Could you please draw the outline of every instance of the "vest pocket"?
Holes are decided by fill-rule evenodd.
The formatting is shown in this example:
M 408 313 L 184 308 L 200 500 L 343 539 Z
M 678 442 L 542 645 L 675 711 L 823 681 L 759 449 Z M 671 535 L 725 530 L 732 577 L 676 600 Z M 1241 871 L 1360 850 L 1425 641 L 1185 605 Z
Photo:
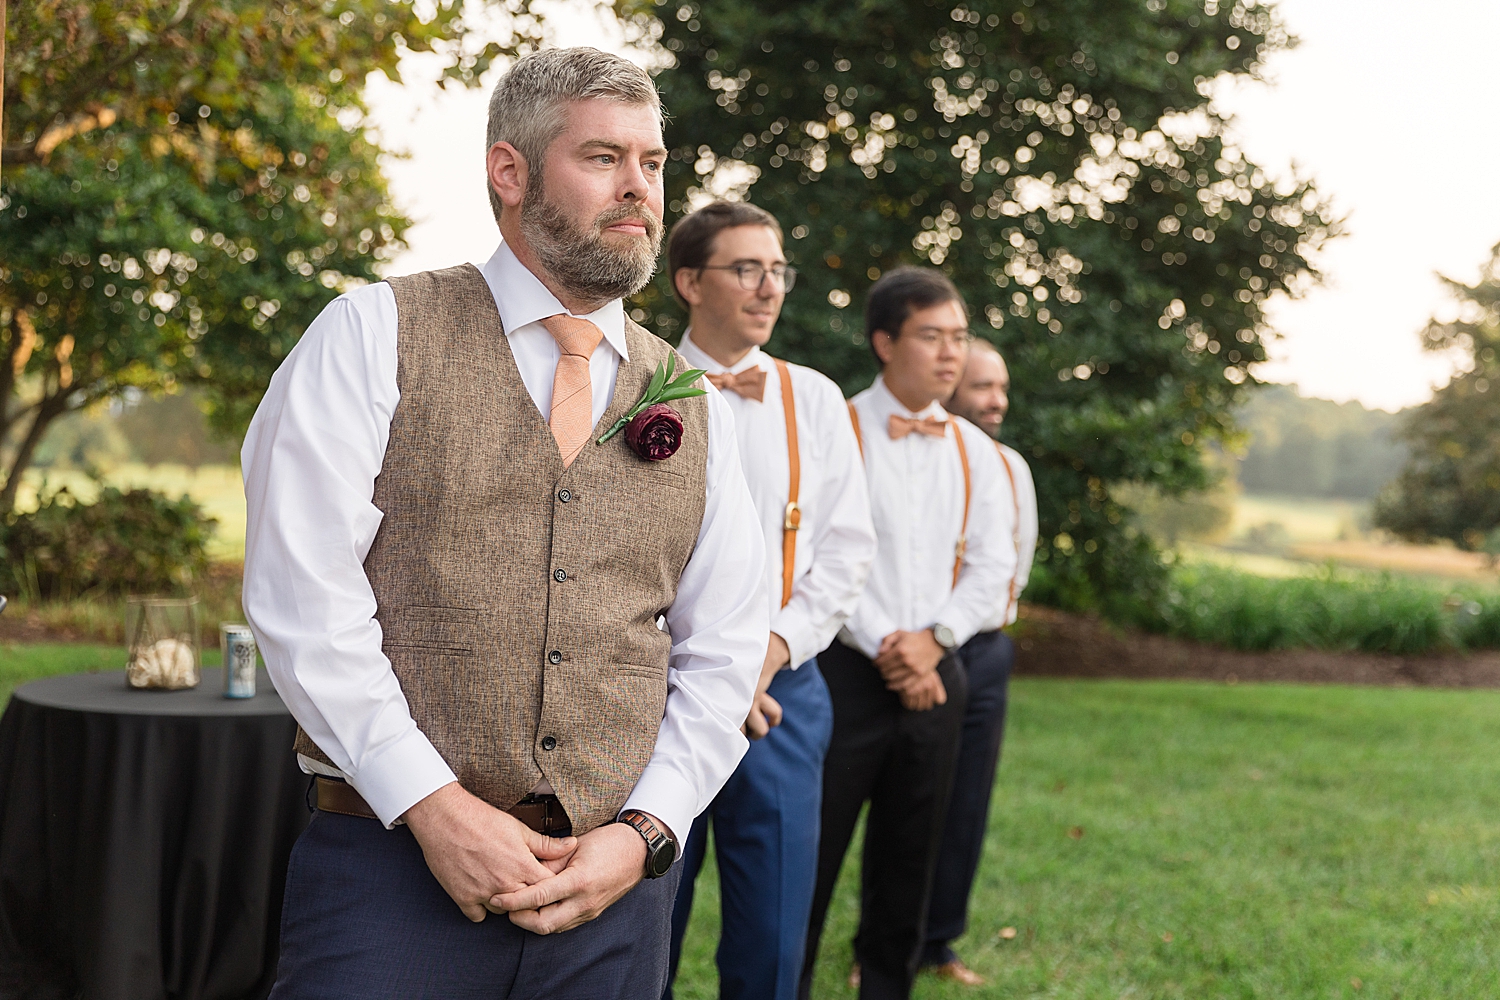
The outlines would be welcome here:
M 384 646 L 473 653 L 475 645 L 475 637 L 481 611 L 477 609 L 434 607 L 409 607 L 394 611 L 381 621 Z

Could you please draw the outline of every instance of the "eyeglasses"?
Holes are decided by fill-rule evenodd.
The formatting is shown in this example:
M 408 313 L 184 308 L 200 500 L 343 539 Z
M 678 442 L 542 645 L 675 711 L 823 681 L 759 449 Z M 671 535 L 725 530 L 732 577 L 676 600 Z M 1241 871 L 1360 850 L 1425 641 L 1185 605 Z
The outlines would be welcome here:
M 964 348 L 970 345 L 975 339 L 974 335 L 967 330 L 954 333 L 945 333 L 929 330 L 924 330 L 909 335 L 921 343 L 930 347 L 936 346 L 942 343 L 946 343 L 956 348 Z
M 736 264 L 713 266 L 704 266 L 699 270 L 723 270 L 735 272 L 741 290 L 752 291 L 759 290 L 764 280 L 768 277 L 785 292 L 791 291 L 794 286 L 797 273 L 796 269 L 787 265 L 775 265 L 769 270 L 759 263 L 744 262 Z

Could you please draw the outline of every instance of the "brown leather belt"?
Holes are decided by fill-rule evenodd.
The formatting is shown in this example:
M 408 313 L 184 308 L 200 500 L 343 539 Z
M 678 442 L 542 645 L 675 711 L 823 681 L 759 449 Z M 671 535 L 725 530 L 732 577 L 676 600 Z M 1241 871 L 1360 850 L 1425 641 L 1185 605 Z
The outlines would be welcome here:
M 507 811 L 535 832 L 554 837 L 571 836 L 571 821 L 555 795 L 528 795 Z M 317 808 L 322 811 L 377 820 L 377 815 L 353 787 L 342 780 L 318 776 L 316 780 Z

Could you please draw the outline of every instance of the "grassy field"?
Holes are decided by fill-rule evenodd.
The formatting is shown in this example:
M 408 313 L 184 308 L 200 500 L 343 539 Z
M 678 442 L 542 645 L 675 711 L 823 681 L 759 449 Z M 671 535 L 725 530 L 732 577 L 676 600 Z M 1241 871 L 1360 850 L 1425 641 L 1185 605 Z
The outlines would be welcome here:
M 1303 571 L 1307 565 L 1328 562 L 1352 568 L 1382 570 L 1454 584 L 1496 584 L 1500 577 L 1483 554 L 1460 551 L 1450 545 L 1415 545 L 1400 543 L 1370 530 L 1367 523 L 1369 504 L 1337 499 L 1246 494 L 1237 497 L 1232 521 L 1223 541 L 1217 545 L 1184 545 L 1183 550 L 1190 558 L 1230 565 L 1256 575 L 1289 576 Z
M 1108 998 L 1316 1000 L 1371 997 L 1469 1000 L 1496 995 L 1500 958 L 1500 692 L 1027 680 L 1013 685 L 1013 713 L 969 932 L 958 949 L 992 983 L 974 992 L 921 978 L 917 998 Z M 711 869 L 701 880 L 677 995 L 697 1000 L 718 996 L 713 963 L 718 903 Z M 846 866 L 819 964 L 816 997 L 853 997 L 844 984 L 855 917 L 855 867 Z M 998 936 L 1006 926 L 1019 931 L 1010 941 Z

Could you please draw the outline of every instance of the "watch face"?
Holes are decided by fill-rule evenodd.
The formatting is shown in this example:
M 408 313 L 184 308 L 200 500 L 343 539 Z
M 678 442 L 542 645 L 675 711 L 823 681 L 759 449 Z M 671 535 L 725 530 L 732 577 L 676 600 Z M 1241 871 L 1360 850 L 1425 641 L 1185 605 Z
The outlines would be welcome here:
M 661 877 L 667 873 L 675 859 L 676 854 L 675 847 L 671 841 L 665 841 L 652 851 L 648 863 L 650 878 Z

